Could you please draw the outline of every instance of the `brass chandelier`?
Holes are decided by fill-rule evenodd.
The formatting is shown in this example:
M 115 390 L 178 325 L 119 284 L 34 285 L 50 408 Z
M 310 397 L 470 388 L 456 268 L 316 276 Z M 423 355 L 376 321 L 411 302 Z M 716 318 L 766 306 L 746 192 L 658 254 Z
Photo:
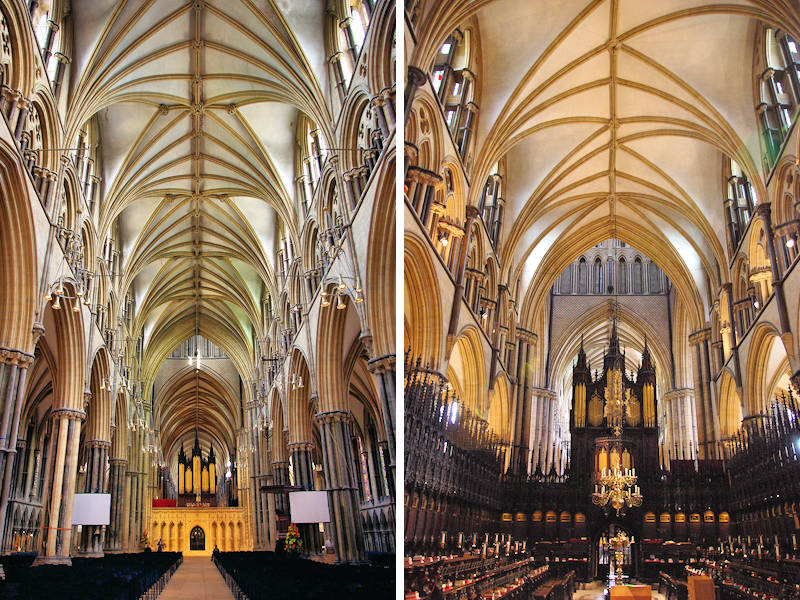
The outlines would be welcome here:
M 643 499 L 639 487 L 636 483 L 638 479 L 634 468 L 622 469 L 617 467 L 611 470 L 603 469 L 595 485 L 595 490 L 591 496 L 592 504 L 616 510 L 617 515 L 621 515 L 626 508 L 642 506 Z

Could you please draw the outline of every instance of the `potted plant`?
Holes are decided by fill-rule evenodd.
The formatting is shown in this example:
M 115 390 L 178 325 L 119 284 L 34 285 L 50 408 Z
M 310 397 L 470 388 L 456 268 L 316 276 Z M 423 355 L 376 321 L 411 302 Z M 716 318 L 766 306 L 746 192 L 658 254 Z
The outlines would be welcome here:
M 291 523 L 288 528 L 284 544 L 285 551 L 291 556 L 297 556 L 301 554 L 303 550 L 302 542 L 298 528 L 294 523 Z

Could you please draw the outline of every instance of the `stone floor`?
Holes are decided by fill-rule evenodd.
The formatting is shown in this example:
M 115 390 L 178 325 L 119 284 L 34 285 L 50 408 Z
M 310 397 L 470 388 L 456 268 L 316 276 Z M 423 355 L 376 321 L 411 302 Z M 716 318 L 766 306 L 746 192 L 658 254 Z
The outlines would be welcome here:
M 578 589 L 573 597 L 573 600 L 606 600 L 607 598 L 604 593 L 605 591 L 605 586 L 599 582 L 593 582 L 585 587 L 584 589 Z M 652 594 L 652 600 L 664 600 L 664 596 L 661 594 L 654 590 Z
M 161 594 L 158 600 L 233 600 L 233 596 L 228 589 L 217 569 L 208 557 L 186 557 L 181 565 L 174 574 Z

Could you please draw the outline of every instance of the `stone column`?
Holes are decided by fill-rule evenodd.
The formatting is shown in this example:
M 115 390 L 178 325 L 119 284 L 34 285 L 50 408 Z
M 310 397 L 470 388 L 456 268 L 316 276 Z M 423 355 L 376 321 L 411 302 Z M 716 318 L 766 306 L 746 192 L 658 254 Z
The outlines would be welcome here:
M 535 342 L 535 334 L 518 328 L 518 345 L 516 371 L 516 378 L 517 382 L 515 388 L 516 393 L 514 426 L 512 443 L 510 468 L 515 475 L 524 476 L 528 474 L 528 461 L 530 445 L 531 407 L 531 397 L 528 376 L 529 370 L 525 367 L 530 359 L 531 347 Z
M 15 459 L 20 416 L 24 401 L 25 383 L 28 368 L 33 360 L 32 356 L 22 351 L 0 348 L 0 480 L 2 487 L 0 494 L 0 540 L 4 539 L 7 509 L 10 498 Z
M 390 461 L 388 477 L 392 483 L 390 492 L 393 499 L 395 495 L 396 479 L 395 481 L 396 461 L 395 402 L 396 360 L 395 355 L 386 355 L 368 361 L 368 368 L 377 379 L 380 404 Z
M 126 476 L 126 472 L 128 468 L 128 460 L 115 458 L 110 460 L 109 479 L 109 490 L 111 494 L 111 508 L 109 525 L 106 529 L 105 540 L 105 553 L 119 553 L 123 551 L 123 538 L 122 534 L 124 526 L 124 503 Z
M 466 219 L 464 227 L 465 232 L 456 268 L 456 286 L 449 324 L 447 336 L 448 347 L 455 343 L 460 311 L 463 300 L 464 284 L 466 271 L 467 257 L 469 250 L 472 227 L 472 222 L 480 216 L 476 207 L 468 206 L 466 210 Z
M 534 465 L 539 464 L 543 473 L 548 471 L 552 457 L 552 428 L 553 413 L 556 400 L 555 392 L 545 388 L 532 387 L 533 402 L 536 406 L 536 414 L 532 425 L 536 439 L 530 441 L 535 450 L 535 456 L 532 470 L 536 470 Z
M 68 67 L 67 66 L 71 61 L 68 57 L 60 52 L 56 52 L 53 57 L 58 61 L 54 78 L 52 83 L 53 91 L 53 96 L 57 104 L 60 98 L 61 90 L 65 73 Z
M 383 94 L 380 93 L 371 99 L 372 105 L 375 112 L 376 116 L 383 140 L 388 140 L 390 133 L 389 126 L 387 121 L 387 117 L 384 111 L 385 101 Z
M 17 101 L 17 105 L 18 109 L 17 114 L 17 120 L 14 129 L 14 137 L 16 142 L 19 143 L 23 132 L 27 123 L 27 116 L 30 109 L 30 101 L 23 96 L 20 96 Z
M 128 518 L 127 523 L 126 551 L 140 551 L 144 548 L 139 544 L 140 535 L 148 529 L 143 522 L 143 509 L 146 478 L 146 474 L 142 449 L 143 441 L 143 429 L 139 427 L 133 435 L 131 459 L 129 465 L 129 470 L 126 474 L 128 478 L 128 488 L 126 502 Z
M 365 556 L 363 535 L 359 511 L 359 495 L 351 439 L 351 413 L 342 411 L 331 411 L 316 415 L 321 433 L 325 478 L 328 496 L 337 562 L 362 562 Z
M 396 127 L 396 114 L 395 99 L 396 87 L 393 83 L 392 86 L 385 88 L 380 92 L 384 99 L 384 103 L 385 115 L 392 129 Z
M 346 96 L 346 90 L 347 84 L 344 79 L 343 70 L 341 64 L 342 53 L 337 51 L 327 59 L 331 65 L 334 77 L 335 85 L 340 102 L 343 103 Z
M 347 42 L 347 51 L 350 56 L 352 62 L 354 75 L 356 71 L 358 63 L 358 51 L 350 24 L 351 24 L 351 17 L 346 17 L 339 22 L 339 26 L 345 35 Z
M 702 450 L 701 458 L 710 458 L 707 447 L 714 441 L 713 430 L 714 425 L 711 406 L 713 402 L 711 393 L 710 374 L 708 363 L 708 342 L 710 338 L 710 329 L 706 328 L 690 334 L 689 343 L 695 347 L 693 355 L 693 366 L 695 385 L 695 398 L 698 432 L 698 445 Z
M 269 548 L 274 550 L 277 539 L 277 524 L 275 516 L 276 514 L 276 494 L 265 494 L 263 494 L 266 503 L 267 527 Z M 265 481 L 267 485 L 275 485 L 274 475 L 267 475 Z
M 294 471 L 294 482 L 296 486 L 302 487 L 303 490 L 314 490 L 314 475 L 312 459 L 312 450 L 313 446 L 312 442 L 302 441 L 288 444 L 288 449 L 292 458 L 292 463 Z M 321 546 L 319 538 L 318 527 L 314 524 L 299 524 L 298 527 L 301 534 L 306 552 L 316 554 L 321 552 Z
M 50 564 L 62 564 L 71 565 L 70 553 L 72 529 L 72 515 L 77 468 L 81 421 L 87 416 L 81 410 L 66 408 L 56 408 L 51 415 L 51 427 L 50 444 L 48 456 L 47 493 L 43 503 L 44 509 L 42 521 L 42 546 L 39 554 L 35 560 L 33 565 Z
M 105 493 L 107 484 L 106 471 L 111 443 L 103 440 L 90 440 L 85 443 L 86 447 L 87 469 L 84 492 L 98 494 Z M 83 554 L 92 557 L 102 557 L 104 544 L 103 537 L 105 531 L 102 525 L 91 525 L 82 527 L 81 544 Z
M 730 326 L 730 336 L 731 350 L 734 360 L 734 376 L 736 381 L 737 389 L 742 387 L 741 368 L 739 358 L 738 346 L 739 340 L 737 334 L 737 325 L 734 317 L 732 284 L 729 282 L 722 285 L 728 300 L 727 307 L 727 316 Z
M 407 68 L 407 80 L 406 87 L 404 92 L 405 108 L 404 123 L 406 123 L 412 111 L 412 105 L 418 89 L 426 82 L 427 76 L 425 72 L 417 67 L 409 65 Z
M 771 221 L 771 206 L 768 202 L 757 205 L 756 211 L 762 221 L 765 232 L 770 260 L 773 290 L 777 304 L 782 338 L 787 347 L 791 347 L 792 342 L 791 330 L 786 300 L 783 285 L 783 280 L 780 272 L 779 263 L 774 241 L 774 234 Z
M 670 453 L 678 451 L 674 458 L 691 456 L 692 448 L 696 445 L 695 434 L 697 427 L 695 421 L 695 413 L 692 409 L 694 398 L 693 391 L 689 388 L 672 389 L 663 394 L 662 400 L 668 415 L 670 426 L 667 444 Z

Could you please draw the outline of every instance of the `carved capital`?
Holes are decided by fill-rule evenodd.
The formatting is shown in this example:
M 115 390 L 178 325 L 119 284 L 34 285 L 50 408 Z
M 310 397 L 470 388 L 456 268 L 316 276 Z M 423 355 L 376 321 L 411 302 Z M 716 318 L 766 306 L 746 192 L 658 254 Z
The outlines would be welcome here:
M 53 418 L 70 419 L 78 421 L 83 421 L 86 417 L 86 413 L 81 410 L 64 407 L 60 408 L 57 408 L 52 411 L 51 414 Z
M 313 448 L 313 443 L 308 441 L 300 441 L 298 442 L 292 442 L 287 445 L 289 452 L 306 451 L 310 452 Z
M 381 374 L 387 371 L 396 371 L 396 357 L 393 353 L 377 357 L 368 361 L 367 366 L 369 371 L 375 374 Z
M 14 365 L 23 368 L 27 368 L 33 361 L 33 356 L 23 351 L 5 348 L 0 348 L 0 363 Z
M 690 334 L 688 340 L 692 345 L 699 344 L 699 343 L 710 339 L 711 335 L 711 328 L 704 328 L 706 329 L 699 330 Z
M 110 441 L 95 439 L 85 441 L 86 447 L 95 448 L 104 448 L 111 449 L 111 443 Z
M 347 411 L 341 411 L 336 410 L 315 414 L 315 419 L 318 423 L 323 424 L 339 422 L 350 423 L 352 420 L 352 414 Z

